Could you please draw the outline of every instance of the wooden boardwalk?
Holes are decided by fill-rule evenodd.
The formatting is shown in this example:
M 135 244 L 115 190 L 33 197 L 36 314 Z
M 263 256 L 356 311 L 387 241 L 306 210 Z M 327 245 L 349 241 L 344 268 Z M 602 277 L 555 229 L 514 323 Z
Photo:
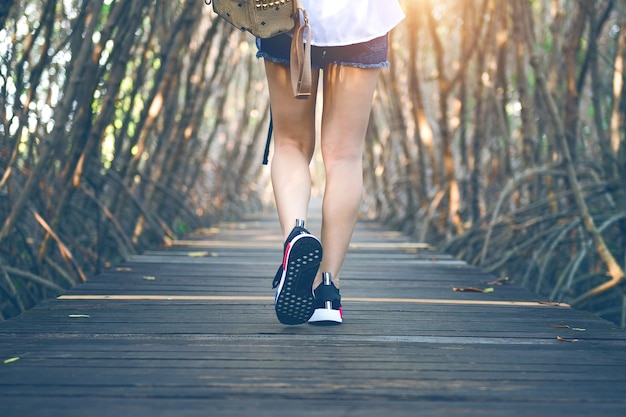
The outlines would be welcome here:
M 518 286 L 489 283 L 495 278 L 462 262 L 369 222 L 360 222 L 343 272 L 342 288 L 345 322 L 339 327 L 282 326 L 273 314 L 271 282 L 281 257 L 282 245 L 275 216 L 271 214 L 201 232 L 164 249 L 139 255 L 15 319 L 0 323 L 0 416 L 93 416 L 293 416 L 626 416 L 626 332 L 609 323 L 569 307 L 546 304 Z M 452 291 L 467 287 L 494 288 L 493 292 Z M 320 220 L 314 215 L 307 224 L 314 233 Z

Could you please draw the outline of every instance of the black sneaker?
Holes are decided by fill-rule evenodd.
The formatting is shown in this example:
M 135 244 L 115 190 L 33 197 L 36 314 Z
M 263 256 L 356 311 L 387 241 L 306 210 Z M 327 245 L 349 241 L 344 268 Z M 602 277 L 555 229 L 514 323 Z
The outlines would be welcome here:
M 287 325 L 295 325 L 307 322 L 313 313 L 314 309 L 314 298 L 312 286 L 322 258 L 322 247 L 320 241 L 304 228 L 304 221 L 298 219 L 294 228 L 285 243 L 283 261 L 274 279 L 273 286 L 276 290 L 274 305 L 277 317 L 280 322 Z
M 309 324 L 326 325 L 334 325 L 341 324 L 343 319 L 343 313 L 341 303 L 341 298 L 339 290 L 334 284 L 331 279 L 331 274 L 327 272 L 323 272 L 323 283 L 314 290 L 315 299 L 314 308 L 314 313 L 308 321 Z

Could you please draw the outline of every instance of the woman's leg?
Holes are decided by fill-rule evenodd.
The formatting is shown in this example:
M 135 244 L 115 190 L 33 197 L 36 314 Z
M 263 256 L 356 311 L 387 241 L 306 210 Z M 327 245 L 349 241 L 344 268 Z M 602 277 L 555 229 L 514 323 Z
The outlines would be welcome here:
M 315 301 L 312 286 L 323 255 L 322 246 L 317 238 L 307 233 L 290 233 L 296 224 L 296 219 L 306 220 L 311 193 L 311 177 L 309 165 L 315 148 L 315 107 L 316 93 L 307 99 L 297 99 L 293 98 L 289 67 L 266 61 L 266 72 L 269 88 L 274 126 L 274 153 L 272 157 L 271 176 L 275 199 L 284 240 L 290 239 L 286 244 L 282 262 L 274 278 L 273 287 L 277 289 L 273 305 L 278 319 L 282 324 L 292 325 L 305 323 L 311 318 L 315 308 Z M 314 92 L 319 78 L 319 71 L 314 71 L 313 86 Z
M 266 60 L 265 65 L 268 83 L 274 128 L 274 152 L 271 163 L 271 177 L 278 214 L 283 234 L 284 241 L 296 223 L 296 219 L 306 219 L 311 193 L 311 177 L 309 165 L 314 151 L 315 143 L 315 113 L 316 93 L 319 76 L 319 70 L 314 70 L 313 75 L 312 95 L 307 99 L 294 99 L 290 78 L 289 67 Z
M 365 137 L 375 88 L 380 69 L 365 69 L 331 64 L 324 72 L 323 108 L 321 138 L 321 148 L 325 168 L 326 182 L 323 203 L 323 215 L 321 239 L 324 252 L 320 272 L 330 272 L 335 285 L 339 286 L 339 273 L 346 255 L 356 222 L 361 201 L 363 180 L 362 163 Z M 321 274 L 314 284 L 314 288 L 321 283 Z

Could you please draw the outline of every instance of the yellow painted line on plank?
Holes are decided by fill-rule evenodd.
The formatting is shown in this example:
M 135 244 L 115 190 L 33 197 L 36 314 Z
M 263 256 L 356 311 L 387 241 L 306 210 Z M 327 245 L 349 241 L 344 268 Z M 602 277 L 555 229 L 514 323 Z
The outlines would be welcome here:
M 159 301 L 163 300 L 184 301 L 273 301 L 273 297 L 259 296 L 200 296 L 186 295 L 182 296 L 168 295 L 63 295 L 58 297 L 59 300 L 131 300 L 152 300 Z
M 171 242 L 170 246 L 200 247 L 211 248 L 280 248 L 282 244 L 278 240 L 272 241 L 243 241 L 239 242 L 235 241 L 213 240 L 177 240 Z
M 367 303 L 428 304 L 469 305 L 500 306 L 545 307 L 571 307 L 565 303 L 556 303 L 532 301 L 499 301 L 477 300 L 432 299 L 394 298 L 376 298 L 354 297 L 347 297 L 342 300 L 346 302 Z M 200 295 L 196 296 L 192 295 L 96 295 L 63 295 L 58 297 L 59 300 L 117 300 L 136 301 L 140 300 L 163 301 L 261 301 L 272 302 L 274 297 L 260 296 L 220 296 Z
M 199 247 L 214 248 L 279 248 L 282 244 L 280 241 L 273 239 L 266 241 L 245 241 L 215 240 L 176 240 L 171 242 L 171 246 Z M 434 250 L 433 246 L 426 243 L 416 242 L 353 242 L 349 244 L 351 249 L 386 250 L 417 250 L 419 249 Z
M 412 250 L 423 249 L 432 250 L 436 249 L 433 246 L 426 243 L 416 242 L 354 242 L 350 244 L 350 248 L 357 249 L 393 249 Z
M 568 304 L 562 303 L 555 303 L 532 301 L 500 301 L 478 300 L 467 300 L 445 299 L 420 299 L 398 298 L 345 298 L 345 301 L 360 302 L 387 303 L 401 303 L 424 304 L 442 304 L 465 305 L 478 305 L 501 306 L 525 306 L 529 307 L 546 306 L 570 307 Z

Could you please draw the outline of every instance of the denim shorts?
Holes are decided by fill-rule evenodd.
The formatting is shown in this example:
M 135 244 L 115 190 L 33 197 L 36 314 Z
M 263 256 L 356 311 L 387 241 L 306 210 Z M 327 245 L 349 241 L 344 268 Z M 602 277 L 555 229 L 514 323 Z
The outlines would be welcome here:
M 366 42 L 342 46 L 311 46 L 311 55 L 312 67 L 318 69 L 322 69 L 330 64 L 336 64 L 347 66 L 362 68 L 382 68 L 390 66 L 387 60 L 388 46 L 388 36 L 384 35 Z M 258 50 L 256 57 L 263 58 L 281 64 L 289 64 L 290 58 L 290 47 L 292 38 L 287 34 L 281 34 L 270 38 L 263 39 L 257 38 L 256 43 Z

